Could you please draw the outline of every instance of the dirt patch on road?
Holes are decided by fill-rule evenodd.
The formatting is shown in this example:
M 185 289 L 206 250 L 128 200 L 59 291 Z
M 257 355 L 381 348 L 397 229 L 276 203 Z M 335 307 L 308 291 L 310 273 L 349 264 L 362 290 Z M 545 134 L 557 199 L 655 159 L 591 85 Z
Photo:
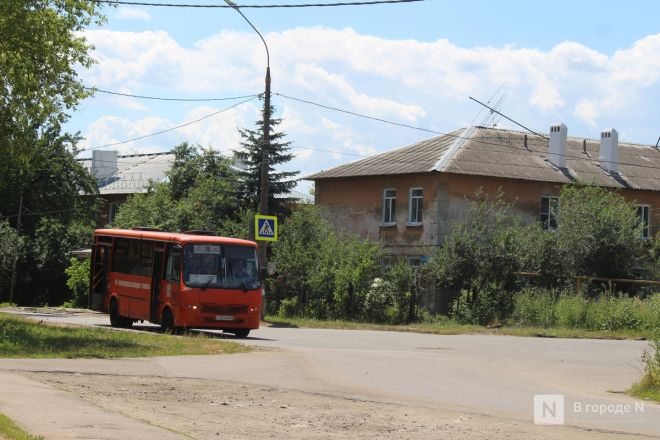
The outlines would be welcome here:
M 525 422 L 478 415 L 470 415 L 384 402 L 379 402 L 265 386 L 199 379 L 41 372 L 25 373 L 28 377 L 77 394 L 83 399 L 104 409 L 117 412 L 195 439 L 223 438 L 240 439 L 411 439 L 523 439 L 536 438 L 553 439 L 576 438 L 591 439 L 628 438 L 624 436 L 565 427 L 541 427 Z

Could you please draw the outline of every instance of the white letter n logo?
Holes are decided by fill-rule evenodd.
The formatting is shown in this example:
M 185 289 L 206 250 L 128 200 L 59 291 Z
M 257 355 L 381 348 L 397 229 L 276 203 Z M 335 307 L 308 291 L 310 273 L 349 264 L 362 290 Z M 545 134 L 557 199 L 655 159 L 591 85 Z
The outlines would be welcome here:
M 564 395 L 534 395 L 534 423 L 538 425 L 560 425 L 564 424 Z

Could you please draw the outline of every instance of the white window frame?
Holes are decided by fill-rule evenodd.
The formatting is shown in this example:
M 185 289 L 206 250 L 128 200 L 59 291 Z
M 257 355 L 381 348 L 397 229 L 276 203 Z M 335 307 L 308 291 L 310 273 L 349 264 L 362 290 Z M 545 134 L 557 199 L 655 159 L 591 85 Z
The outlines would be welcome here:
M 561 207 L 561 200 L 559 196 L 545 195 L 541 197 L 540 218 L 543 230 L 556 231 L 558 226 L 553 226 L 551 222 L 554 218 L 555 225 L 557 225 L 557 216 L 558 212 Z M 543 212 L 543 200 L 548 198 L 548 212 Z M 554 213 L 553 211 L 552 202 L 556 200 L 556 209 Z M 547 215 L 547 219 L 544 219 L 544 215 Z
M 415 226 L 422 225 L 423 221 L 423 206 L 424 192 L 422 187 L 412 187 L 409 191 L 409 200 L 408 207 L 409 205 L 408 214 L 408 225 Z M 419 200 L 420 200 L 421 204 L 421 209 L 419 212 L 420 218 L 415 217 L 413 220 L 413 202 Z M 421 191 L 421 196 L 413 196 L 413 191 L 417 191 L 417 190 Z M 417 204 L 415 202 L 415 208 L 417 208 Z M 417 209 L 414 210 L 417 212 Z
M 645 225 L 642 229 L 641 233 L 640 238 L 647 241 L 650 237 L 651 225 L 651 206 L 647 204 L 636 204 L 635 207 L 639 216 L 641 208 L 641 216 L 638 217 L 642 223 L 646 219 Z M 644 212 L 646 213 L 645 218 L 644 217 Z
M 382 225 L 387 226 L 396 225 L 396 188 L 385 188 L 382 193 L 382 215 L 381 219 L 382 221 Z M 392 201 L 389 206 L 389 221 L 386 221 L 386 216 L 388 205 L 387 203 L 388 199 Z M 391 196 L 387 196 L 387 191 L 393 191 L 395 195 Z

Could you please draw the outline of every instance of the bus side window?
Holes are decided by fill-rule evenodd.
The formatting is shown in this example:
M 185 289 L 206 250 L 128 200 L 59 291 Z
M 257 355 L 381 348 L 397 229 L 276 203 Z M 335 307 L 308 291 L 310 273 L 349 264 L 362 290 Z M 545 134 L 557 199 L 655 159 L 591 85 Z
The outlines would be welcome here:
M 169 281 L 180 282 L 180 272 L 181 252 L 180 248 L 176 247 L 169 247 L 168 252 L 167 264 L 165 274 L 165 279 Z

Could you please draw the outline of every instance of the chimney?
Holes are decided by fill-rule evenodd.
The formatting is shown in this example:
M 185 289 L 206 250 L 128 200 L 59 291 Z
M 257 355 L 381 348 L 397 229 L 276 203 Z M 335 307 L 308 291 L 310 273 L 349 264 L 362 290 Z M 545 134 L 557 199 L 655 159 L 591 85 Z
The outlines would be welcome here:
M 565 162 L 566 152 L 567 128 L 566 124 L 560 123 L 561 124 L 554 125 L 550 127 L 549 154 L 549 161 L 556 166 L 560 168 L 565 168 L 566 166 Z
M 92 163 L 90 172 L 97 180 L 106 179 L 116 174 L 117 170 L 117 163 L 118 153 L 115 151 L 106 151 L 94 150 L 92 153 Z
M 618 132 L 614 129 L 608 129 L 601 132 L 601 135 L 599 157 L 600 164 L 603 169 L 610 173 L 618 173 Z

